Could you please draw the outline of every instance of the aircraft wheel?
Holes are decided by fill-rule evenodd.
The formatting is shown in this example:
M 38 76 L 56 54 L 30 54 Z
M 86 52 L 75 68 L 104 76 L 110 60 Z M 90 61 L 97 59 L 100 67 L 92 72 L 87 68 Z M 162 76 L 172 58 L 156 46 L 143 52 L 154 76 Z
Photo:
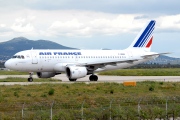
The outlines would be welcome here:
M 98 76 L 96 75 L 91 75 L 89 78 L 90 81 L 97 81 L 98 80 Z
M 29 79 L 28 77 L 28 82 L 33 82 L 33 78 L 31 76 Z
M 69 81 L 76 81 L 78 79 L 70 79 L 69 77 Z

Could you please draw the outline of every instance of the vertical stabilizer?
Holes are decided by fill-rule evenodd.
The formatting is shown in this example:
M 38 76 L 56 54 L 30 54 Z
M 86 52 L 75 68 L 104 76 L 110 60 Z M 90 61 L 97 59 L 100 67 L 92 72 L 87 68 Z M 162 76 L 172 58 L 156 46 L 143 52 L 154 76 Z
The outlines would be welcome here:
M 146 51 L 150 51 L 151 45 L 152 45 L 153 37 L 153 32 L 155 28 L 155 22 L 156 24 L 155 20 L 151 20 L 148 24 L 148 25 L 143 28 L 136 37 L 132 43 L 129 47 L 128 49 L 133 49 L 131 48 L 136 49 L 144 49 Z

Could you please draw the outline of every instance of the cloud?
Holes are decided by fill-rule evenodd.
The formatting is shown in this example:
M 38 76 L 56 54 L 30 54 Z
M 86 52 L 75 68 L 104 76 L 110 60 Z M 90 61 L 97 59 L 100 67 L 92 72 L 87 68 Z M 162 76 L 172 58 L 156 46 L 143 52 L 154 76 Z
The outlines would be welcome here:
M 176 14 L 178 15 L 163 16 L 158 17 L 157 19 L 158 21 L 157 26 L 158 32 L 171 32 L 169 33 L 174 32 L 180 32 L 180 14 Z
M 76 10 L 91 11 L 95 11 L 108 13 L 127 14 L 158 14 L 158 15 L 163 13 L 164 14 L 179 14 L 179 10 L 178 12 L 180 1 L 178 0 L 172 0 L 174 1 L 169 0 L 163 1 L 165 0 L 146 0 L 142 1 L 126 0 L 127 1 L 115 0 L 111 1 L 107 0 L 99 0 L 95 2 L 91 0 L 57 0 L 55 1 L 49 0 L 4 0 L 4 1 L 2 0 L 0 6 L 0 8 L 4 8 L 6 7 L 15 9 L 22 8 L 27 8 L 33 10 Z
M 26 33 L 27 32 L 33 32 L 35 30 L 34 27 L 30 21 L 34 18 L 32 17 L 28 18 L 18 18 L 16 19 L 14 24 L 12 25 L 11 29 L 15 31 L 16 32 Z
M 124 33 L 133 34 L 139 32 L 142 27 L 148 23 L 151 19 L 155 19 L 157 22 L 156 31 L 161 32 L 180 32 L 180 14 L 174 15 L 166 15 L 155 17 L 148 16 L 147 14 L 119 14 L 99 12 L 94 11 L 72 10 L 54 10 L 50 11 L 42 10 L 37 10 L 23 9 L 21 10 L 17 10 L 12 12 L 2 13 L 2 17 L 0 19 L 1 31 L 6 30 L 10 31 L 11 36 L 18 36 L 16 35 L 23 36 L 32 38 L 37 38 L 42 39 L 46 37 L 52 39 L 61 37 L 87 37 L 100 36 L 115 35 L 119 35 Z
M 137 32 L 152 19 L 156 20 L 156 24 L 155 35 L 159 40 L 154 42 L 162 41 L 157 44 L 157 50 L 161 49 L 160 48 L 159 44 L 164 43 L 165 39 L 167 46 L 171 43 L 167 43 L 169 42 L 178 43 L 180 28 L 180 18 L 179 7 L 180 1 L 178 0 L 170 1 L 172 0 L 150 0 L 140 1 L 128 0 L 124 1 L 116 0 L 111 1 L 109 0 L 99 0 L 95 2 L 91 0 L 55 0 L 57 1 L 47 0 L 1 0 L 0 9 L 0 31 L 1 41 L 11 39 L 15 37 L 23 36 L 29 39 L 47 39 L 61 43 L 65 45 L 70 45 L 73 47 L 79 47 L 78 44 L 74 44 L 77 42 L 81 44 L 85 48 L 97 48 L 104 47 L 101 45 L 107 45 L 106 47 L 107 49 L 109 45 L 111 49 L 119 48 L 121 44 L 114 44 L 121 39 L 126 41 L 119 41 L 124 43 L 122 45 L 129 45 L 131 39 L 136 36 Z M 171 41 L 168 40 L 173 38 L 173 40 Z M 168 48 L 162 45 L 166 49 Z M 175 48 L 178 49 L 178 46 Z
M 95 2 L 91 0 L 58 0 L 54 1 L 50 0 L 7 0 L 1 0 L 0 9 L 11 10 L 21 9 L 24 8 L 34 10 L 73 10 L 92 11 L 103 12 L 107 13 L 126 14 L 146 14 L 150 15 L 171 14 L 179 14 L 179 7 L 180 1 L 178 0 L 172 0 L 174 1 L 169 0 L 163 1 L 165 0 L 148 0 L 140 1 L 128 0 L 124 1 L 118 0 L 111 0 L 113 1 L 107 0 L 98 0 Z
M 135 20 L 134 18 L 139 15 L 133 14 L 110 14 L 91 12 L 83 12 L 83 14 L 81 15 L 76 11 L 73 12 L 74 16 L 68 16 L 72 19 L 68 19 L 65 21 L 62 20 L 54 21 L 48 29 L 47 34 L 49 36 L 77 36 L 84 36 L 84 37 L 96 35 L 114 35 L 126 32 L 131 32 L 132 29 L 132 31 L 135 29 L 142 27 L 142 23 L 143 22 L 147 21 L 143 19 L 141 20 Z M 92 17 L 89 19 L 88 15 Z M 137 22 L 140 21 L 142 21 L 141 22 Z
M 48 32 L 53 34 L 51 35 L 60 35 L 64 36 L 62 35 L 69 36 L 73 36 L 73 34 L 81 34 L 83 29 L 84 29 L 84 27 L 83 23 L 81 23 L 77 20 L 79 19 L 73 19 L 65 22 L 61 21 L 57 21 L 53 22 L 51 26 L 50 26 L 48 30 L 50 31 Z
M 116 35 L 124 33 L 128 33 L 130 34 L 139 32 L 141 28 L 147 24 L 151 19 L 146 15 L 142 14 L 114 14 L 95 12 L 83 11 L 82 13 L 79 11 L 74 11 L 71 13 L 67 12 L 69 11 L 65 11 L 62 13 L 67 13 L 66 16 L 69 19 L 65 20 L 61 20 L 55 21 L 49 26 L 47 33 L 48 36 L 55 36 L 60 37 L 58 36 L 75 37 L 79 37 L 77 36 L 84 37 L 88 37 L 98 35 L 105 35 L 103 36 L 112 35 Z M 180 15 L 178 14 L 179 15 L 163 16 L 155 17 L 152 19 L 156 20 L 157 25 L 156 26 L 156 31 L 159 32 L 179 32 L 180 30 Z M 70 15 L 73 14 L 73 16 Z
M 141 16 L 137 16 L 133 19 L 146 19 L 150 17 L 146 15 L 139 15 Z
M 5 25 L 7 24 L 0 24 L 0 36 L 7 36 L 11 34 L 12 32 L 12 30 Z

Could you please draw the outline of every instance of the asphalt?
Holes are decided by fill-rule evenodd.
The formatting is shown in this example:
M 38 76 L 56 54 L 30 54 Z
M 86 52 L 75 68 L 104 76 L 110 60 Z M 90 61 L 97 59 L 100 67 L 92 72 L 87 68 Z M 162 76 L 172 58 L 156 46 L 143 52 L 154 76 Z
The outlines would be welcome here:
M 89 81 L 89 76 L 87 76 L 83 78 L 77 79 L 76 83 L 77 82 L 84 82 L 88 84 L 91 83 L 109 82 L 123 83 L 125 81 L 155 81 L 172 82 L 180 82 L 180 76 L 106 76 L 98 75 L 98 80 L 97 82 L 93 82 Z M 58 82 L 0 82 L 0 85 L 23 85 L 40 84 L 48 83 L 55 84 L 67 83 L 70 84 L 75 82 L 70 82 L 66 76 L 65 74 L 59 74 L 61 75 L 56 75 L 56 76 L 52 78 L 54 79 L 58 79 L 63 81 L 61 82 L 62 81 Z M 26 75 L 0 75 L 0 80 L 3 79 L 7 78 L 8 77 L 16 77 L 27 78 L 30 76 Z M 35 75 L 32 76 L 35 78 L 37 78 L 37 76 Z

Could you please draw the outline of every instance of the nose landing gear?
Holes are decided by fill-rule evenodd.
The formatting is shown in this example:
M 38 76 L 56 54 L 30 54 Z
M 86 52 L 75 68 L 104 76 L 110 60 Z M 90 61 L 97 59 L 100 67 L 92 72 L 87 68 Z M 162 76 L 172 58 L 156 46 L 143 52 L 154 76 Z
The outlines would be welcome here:
M 29 75 L 28 82 L 33 82 L 33 78 L 32 75 L 33 77 L 33 72 L 29 72 Z

